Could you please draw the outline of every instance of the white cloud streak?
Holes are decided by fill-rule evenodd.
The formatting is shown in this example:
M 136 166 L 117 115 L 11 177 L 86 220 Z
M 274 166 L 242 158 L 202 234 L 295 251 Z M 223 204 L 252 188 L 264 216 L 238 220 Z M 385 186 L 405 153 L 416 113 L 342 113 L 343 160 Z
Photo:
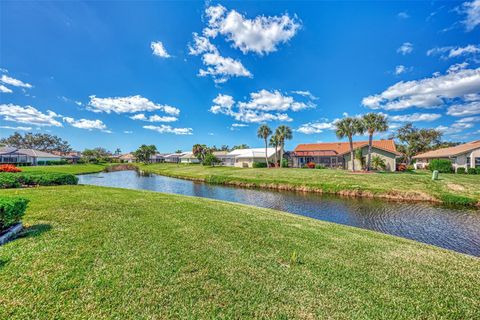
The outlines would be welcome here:
M 6 75 L 2 75 L 2 77 L 0 77 L 0 82 L 1 82 L 5 84 L 17 87 L 27 88 L 31 88 L 34 87 L 30 84 L 14 78 L 10 77 Z
M 62 123 L 55 119 L 61 116 L 52 111 L 48 110 L 44 113 L 31 106 L 27 106 L 23 107 L 18 105 L 10 104 L 0 104 L 0 116 L 3 116 L 3 120 L 33 125 L 38 126 L 51 126 L 62 127 Z
M 152 115 L 147 117 L 145 114 L 137 114 L 130 117 L 130 118 L 134 120 L 138 120 L 150 122 L 174 122 L 178 120 L 178 118 L 173 116 L 166 116 Z
M 63 120 L 67 123 L 76 128 L 88 130 L 90 131 L 95 130 L 99 130 L 104 132 L 111 133 L 111 131 L 107 129 L 107 127 L 101 120 L 95 119 L 97 120 L 79 119 L 75 120 L 74 118 L 68 117 L 64 117 Z
M 411 54 L 409 53 L 413 52 L 413 44 L 409 42 L 405 42 L 397 49 L 397 53 L 404 55 Z
M 171 133 L 177 135 L 192 135 L 193 133 L 193 129 L 191 128 L 175 128 L 168 125 L 152 126 L 154 125 L 146 125 L 148 126 L 143 126 L 144 129 L 152 130 L 162 134 L 165 133 Z
M 169 58 L 171 57 L 168 53 L 163 44 L 161 41 L 152 41 L 151 44 L 152 53 L 157 56 L 164 58 Z
M 139 95 L 125 97 L 103 98 L 99 98 L 94 95 L 90 96 L 90 101 L 87 107 L 88 110 L 99 113 L 104 112 L 108 114 L 112 112 L 119 114 L 124 113 L 134 113 L 148 111 L 162 111 L 170 115 L 178 116 L 180 112 L 178 108 L 167 105 L 163 105 L 157 104 Z

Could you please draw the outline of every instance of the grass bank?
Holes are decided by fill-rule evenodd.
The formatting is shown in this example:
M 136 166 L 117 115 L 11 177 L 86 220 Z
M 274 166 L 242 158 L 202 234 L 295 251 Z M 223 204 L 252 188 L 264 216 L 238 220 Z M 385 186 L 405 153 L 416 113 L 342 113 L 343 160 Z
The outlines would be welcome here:
M 0 248 L 0 319 L 105 318 L 331 318 L 413 319 L 417 318 L 474 319 L 480 308 L 480 259 L 407 240 L 369 231 L 333 224 L 280 212 L 205 199 L 138 191 L 88 186 L 62 186 L 6 190 L 1 193 L 21 196 L 31 200 L 24 221 L 27 227 L 22 237 Z
M 452 204 L 470 205 L 475 204 L 480 205 L 480 175 L 452 174 L 440 174 L 440 180 L 432 181 L 430 172 L 353 174 L 349 171 L 326 169 L 319 170 L 315 169 L 295 169 L 291 168 L 279 169 L 268 169 L 264 168 L 250 169 L 227 167 L 206 167 L 199 165 L 165 164 L 152 164 L 150 165 L 140 165 L 140 169 L 163 175 L 180 178 L 193 179 L 213 183 L 295 190 L 321 192 L 350 196 L 370 197 L 409 201 L 424 201 L 441 202 Z
M 111 164 L 76 164 L 74 165 L 62 165 L 40 166 L 35 166 L 21 167 L 23 172 L 40 172 L 51 173 L 56 172 L 60 173 L 81 174 L 94 173 L 103 171 L 106 167 Z

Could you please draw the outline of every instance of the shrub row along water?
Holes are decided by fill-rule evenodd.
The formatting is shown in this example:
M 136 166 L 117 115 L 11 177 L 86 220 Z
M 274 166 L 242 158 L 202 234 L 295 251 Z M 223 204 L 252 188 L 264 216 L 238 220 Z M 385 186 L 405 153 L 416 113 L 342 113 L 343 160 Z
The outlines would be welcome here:
M 65 185 L 74 185 L 78 183 L 78 179 L 75 175 L 66 173 L 31 173 L 17 172 L 19 173 L 2 172 L 0 175 L 0 188 L 18 188 L 28 186 L 42 186 Z
M 27 199 L 19 198 L 4 197 L 0 197 L 0 234 L 11 226 L 19 222 L 23 216 L 27 207 L 28 201 Z

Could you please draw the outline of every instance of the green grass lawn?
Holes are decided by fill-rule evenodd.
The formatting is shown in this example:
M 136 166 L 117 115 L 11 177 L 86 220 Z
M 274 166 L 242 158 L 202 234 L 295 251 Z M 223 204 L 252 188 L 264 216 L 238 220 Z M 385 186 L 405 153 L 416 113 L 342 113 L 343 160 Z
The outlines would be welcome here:
M 283 169 L 268 169 L 264 168 L 254 169 L 249 169 L 229 167 L 206 167 L 199 165 L 165 164 L 152 164 L 146 166 L 142 164 L 141 168 L 159 174 L 179 177 L 203 179 L 209 182 L 226 183 L 234 182 L 261 185 L 269 184 L 320 189 L 326 192 L 336 193 L 346 190 L 356 190 L 369 192 L 378 195 L 402 196 L 407 199 L 413 196 L 440 199 L 449 195 L 468 198 L 480 202 L 480 175 L 454 174 L 440 174 L 440 180 L 432 181 L 430 172 L 398 173 L 354 174 L 348 171 L 340 170 L 324 169 L 320 170 L 287 168 Z
M 95 173 L 104 170 L 106 166 L 111 164 L 76 164 L 74 165 L 61 165 L 41 166 L 37 166 L 21 167 L 23 172 L 52 172 L 67 173 L 76 174 Z
M 26 230 L 20 238 L 0 247 L 0 319 L 79 319 L 120 318 L 141 319 L 164 318 L 247 318 L 414 319 L 475 319 L 480 309 L 480 259 L 408 240 L 369 231 L 324 222 L 275 211 L 205 199 L 149 192 L 87 186 L 62 186 L 3 190 L 2 194 L 23 196 L 31 200 L 25 218 Z M 299 259 L 290 259 L 295 251 Z

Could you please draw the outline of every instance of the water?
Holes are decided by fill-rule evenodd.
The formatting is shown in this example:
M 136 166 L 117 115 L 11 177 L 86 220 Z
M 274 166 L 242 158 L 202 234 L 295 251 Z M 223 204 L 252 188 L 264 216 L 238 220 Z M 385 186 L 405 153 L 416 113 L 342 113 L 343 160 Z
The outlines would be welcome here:
M 79 175 L 79 183 L 102 186 L 147 190 L 208 198 L 240 203 L 284 211 L 321 220 L 367 229 L 403 237 L 472 255 L 480 256 L 480 211 L 473 209 L 455 209 L 416 203 L 399 203 L 368 199 L 356 199 L 316 194 L 239 188 L 201 183 L 155 175 L 143 176 L 134 171 L 119 171 L 115 172 Z

